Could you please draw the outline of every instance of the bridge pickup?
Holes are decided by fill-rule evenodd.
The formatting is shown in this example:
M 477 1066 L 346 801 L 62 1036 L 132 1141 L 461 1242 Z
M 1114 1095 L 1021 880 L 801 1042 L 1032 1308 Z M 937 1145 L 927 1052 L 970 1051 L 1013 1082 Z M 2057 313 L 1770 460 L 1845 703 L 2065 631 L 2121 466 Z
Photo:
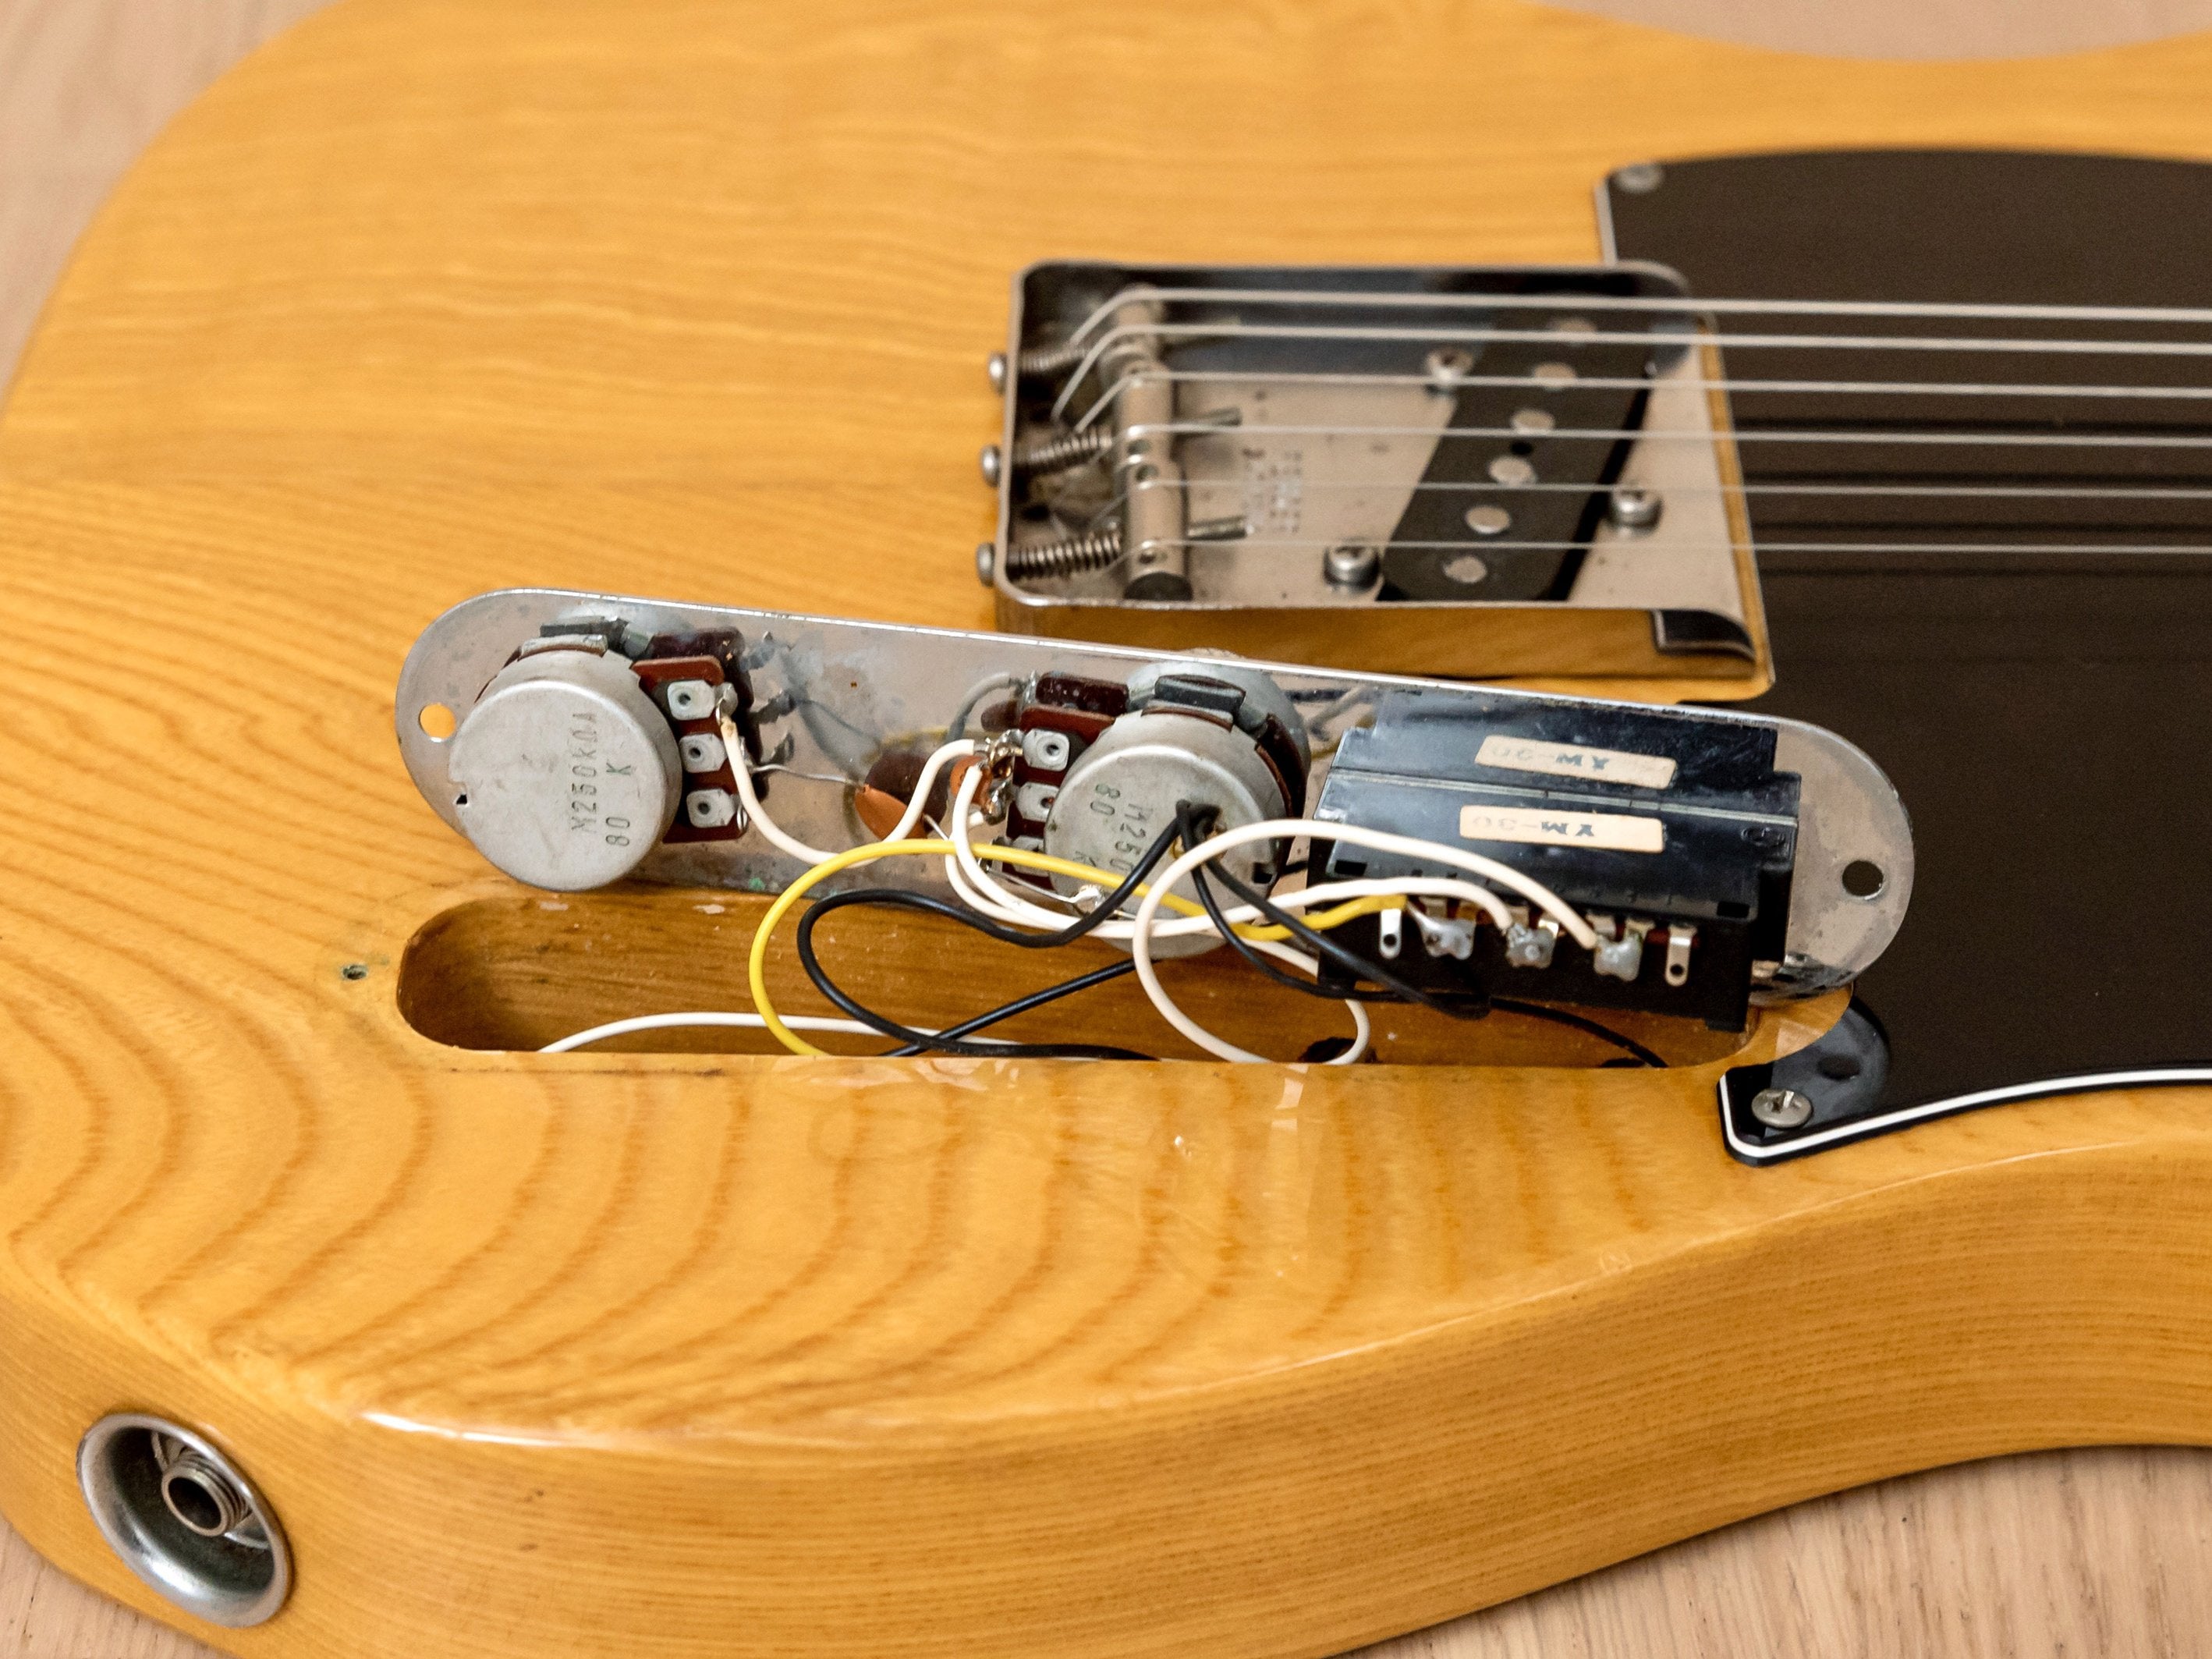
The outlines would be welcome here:
M 1546 268 L 1169 267 L 1050 262 L 1030 268 L 1017 283 L 1008 349 L 993 362 L 1005 399 L 1003 431 L 983 467 L 1000 495 L 998 533 L 978 561 L 995 592 L 1002 629 L 1170 647 L 1197 645 L 1430 673 L 1748 677 L 1759 672 L 1756 604 L 1713 349 L 1678 280 L 1658 266 Z

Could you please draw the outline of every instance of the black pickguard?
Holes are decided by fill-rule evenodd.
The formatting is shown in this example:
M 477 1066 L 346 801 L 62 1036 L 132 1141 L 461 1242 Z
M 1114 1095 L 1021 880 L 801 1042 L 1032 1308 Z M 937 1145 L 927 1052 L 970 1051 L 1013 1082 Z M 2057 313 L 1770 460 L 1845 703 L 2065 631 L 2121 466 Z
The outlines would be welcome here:
M 2212 556 L 2179 548 L 2212 546 L 2212 501 L 1929 495 L 1876 501 L 1754 491 L 1750 502 L 1779 684 L 1753 708 L 1829 726 L 1863 746 L 1895 781 L 1913 820 L 1917 872 L 1909 919 L 1887 955 L 1864 975 L 1846 1025 L 1802 1056 L 1730 1073 L 1723 1106 L 1737 1155 L 1764 1163 L 1967 1107 L 2114 1081 L 2212 1079 L 2212 975 L 2203 945 L 2212 890 Z M 1879 150 L 1668 163 L 1656 189 L 1607 188 L 1615 256 L 1672 265 L 1703 296 L 2212 307 L 2212 166 L 2095 156 Z M 1961 459 L 1903 441 L 1948 425 L 2059 434 L 2208 434 L 2207 405 L 2156 393 L 2212 382 L 2212 358 L 2038 361 L 2038 380 L 2142 386 L 2128 399 L 1860 398 L 1847 408 L 1813 392 L 1735 394 L 1741 430 L 1886 432 L 1896 443 L 1745 442 L 1748 484 L 1908 482 L 1936 486 L 2212 486 L 2212 448 L 2060 445 Z M 1966 380 L 1986 374 L 1989 359 L 1883 349 L 1853 354 L 1851 376 Z M 1819 380 L 1839 374 L 1836 352 L 1784 347 L 1728 351 L 1729 376 Z M 1761 1127 L 1747 1101 L 1770 1084 L 1798 1089 L 1815 1103 L 1812 1122 L 1788 1132 Z M 2034 541 L 2178 550 L 2060 556 L 2009 550 Z M 2155 325 L 2109 325 L 2114 337 L 2166 337 Z M 1828 319 L 1789 325 L 1827 331 L 1885 325 Z M 1943 550 L 1886 553 L 1902 539 Z

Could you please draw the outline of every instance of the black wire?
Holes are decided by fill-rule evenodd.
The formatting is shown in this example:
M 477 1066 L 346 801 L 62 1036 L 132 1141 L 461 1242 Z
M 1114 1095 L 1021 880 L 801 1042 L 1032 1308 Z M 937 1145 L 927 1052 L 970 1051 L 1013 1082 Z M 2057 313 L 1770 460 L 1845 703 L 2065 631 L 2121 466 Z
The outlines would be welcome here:
M 822 918 L 836 909 L 856 904 L 915 910 L 944 916 L 996 937 L 1006 931 L 962 908 L 923 895 L 895 889 L 863 890 L 830 896 L 811 906 L 800 918 L 795 934 L 799 961 L 818 991 L 852 1018 L 911 1048 L 978 1057 L 1088 1058 L 1146 1060 L 1153 1057 L 1132 1050 L 1101 1045 L 981 1043 L 963 1042 L 950 1033 L 933 1034 L 901 1024 L 860 1004 L 834 981 L 819 961 L 813 943 L 813 930 Z
M 1217 866 L 1214 876 L 1240 902 L 1252 906 L 1268 921 L 1281 927 L 1358 978 L 1371 980 L 1405 1000 L 1427 1007 L 1449 1018 L 1481 1018 L 1486 1010 L 1478 1004 L 1454 1007 L 1342 946 L 1271 902 L 1267 898 Z M 1178 823 L 1186 832 L 1186 843 L 1202 821 L 1195 811 L 1187 813 L 1187 804 L 1178 804 Z
M 1134 973 L 1134 960 L 1124 959 L 1085 975 L 1050 986 L 941 1031 L 939 1037 L 957 1039 L 1072 994 Z M 917 1045 L 910 1044 L 890 1052 L 890 1057 L 910 1057 L 924 1051 Z M 1000 1052 L 1005 1052 L 1007 1045 L 994 1045 Z M 1134 1058 L 1151 1059 L 1128 1050 Z
M 1217 866 L 1215 873 L 1232 895 L 1346 966 L 1347 970 L 1388 988 L 1388 992 L 1456 1018 L 1480 1018 L 1485 1009 L 1447 1006 L 1305 926 Z M 1491 996 L 1487 1008 L 1546 1020 L 1583 1031 L 1619 1047 L 1646 1067 L 1666 1068 L 1668 1062 L 1652 1049 L 1595 1020 L 1570 1012 L 1514 999 Z M 1192 871 L 1200 899 L 1217 927 L 1246 960 L 1274 980 L 1310 994 L 1340 1000 L 1342 994 L 1282 971 L 1233 933 L 1207 885 L 1203 864 Z M 1206 837 L 1212 814 L 1179 803 L 1178 819 L 1185 845 L 1193 847 Z M 1378 994 L 1364 993 L 1363 1000 L 1374 1000 Z
M 1392 992 L 1353 987 L 1343 994 L 1286 970 L 1235 931 L 1212 890 L 1202 865 L 1192 870 L 1193 884 L 1202 907 L 1224 941 L 1249 965 L 1271 981 L 1307 995 L 1329 1001 L 1350 1000 L 1368 1001 L 1400 1000 Z
M 994 923 L 972 911 L 932 902 L 942 914 L 951 915 L 994 938 L 1030 949 L 1057 948 L 1083 938 L 1110 919 L 1172 848 L 1180 832 L 1180 823 L 1170 823 L 1157 836 L 1118 887 L 1066 927 L 1051 933 L 1030 933 Z
M 1564 1010 L 1510 998 L 1492 997 L 1491 1007 L 1501 1012 L 1538 1018 L 1584 1031 L 1622 1048 L 1646 1067 L 1666 1068 L 1668 1063 L 1655 1051 L 1595 1020 Z
M 1123 961 L 1035 992 L 933 1035 L 902 1025 L 857 1002 L 830 977 L 813 948 L 813 927 L 823 915 L 854 904 L 904 908 L 939 915 L 1023 949 L 1056 948 L 1085 937 L 1114 915 L 1179 839 L 1188 848 L 1206 839 L 1216 813 L 1179 802 L 1176 821 L 1161 832 L 1122 883 L 1085 915 L 1055 933 L 1039 934 L 1005 927 L 963 907 L 902 889 L 858 890 L 828 896 L 812 903 L 797 925 L 798 952 L 810 979 L 827 999 L 850 1016 L 906 1045 L 890 1053 L 898 1058 L 931 1050 L 982 1057 L 1053 1057 L 1151 1060 L 1151 1055 L 1105 1045 L 971 1043 L 960 1041 L 975 1031 L 1134 971 L 1133 961 Z M 1486 1008 L 1447 1005 L 1317 932 L 1217 866 L 1214 875 L 1234 896 L 1358 978 L 1371 979 L 1384 990 L 1349 989 L 1352 1000 L 1402 1000 L 1420 1005 L 1454 1018 L 1481 1018 Z M 1248 963 L 1275 982 L 1324 1000 L 1342 1000 L 1347 994 L 1285 971 L 1234 930 L 1200 865 L 1191 872 L 1200 903 L 1223 939 Z M 1650 1048 L 1587 1017 L 1516 999 L 1492 997 L 1488 1007 L 1574 1028 L 1620 1048 L 1644 1066 L 1664 1068 L 1668 1062 Z
M 1139 1052 L 1101 1045 L 967 1043 L 958 1040 L 968 1032 L 1133 969 L 1133 963 L 1122 963 L 1024 998 L 944 1033 L 928 1034 L 897 1024 L 859 1003 L 836 984 L 821 964 L 813 946 L 813 929 L 821 917 L 852 903 L 910 909 L 945 917 L 994 939 L 1027 949 L 1055 949 L 1082 939 L 1112 917 L 1176 844 L 1180 826 L 1170 823 L 1157 836 L 1121 884 L 1085 914 L 1055 933 L 1040 934 L 1000 925 L 965 908 L 924 895 L 896 889 L 866 889 L 831 896 L 814 902 L 799 921 L 796 938 L 800 961 L 817 990 L 850 1016 L 902 1042 L 908 1049 L 989 1056 L 1152 1059 Z

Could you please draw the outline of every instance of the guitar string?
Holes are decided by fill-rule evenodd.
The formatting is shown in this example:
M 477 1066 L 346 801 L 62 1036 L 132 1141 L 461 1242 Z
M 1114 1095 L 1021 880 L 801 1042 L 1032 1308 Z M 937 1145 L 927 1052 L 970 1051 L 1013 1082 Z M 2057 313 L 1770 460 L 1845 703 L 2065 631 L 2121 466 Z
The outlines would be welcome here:
M 1493 343 L 1548 345 L 1566 352 L 1595 345 L 1688 348 L 1698 344 L 1733 350 L 1843 350 L 1990 355 L 2190 358 L 2212 356 L 2212 341 L 1902 334 L 1741 333 L 1711 330 L 1656 337 L 1652 331 L 1592 331 L 1567 333 L 1548 329 L 1459 327 L 1402 328 L 1294 325 L 1258 325 L 1240 324 L 1160 324 L 1110 331 L 1074 367 L 1052 404 L 1052 419 L 1064 422 L 1074 395 L 1116 341 L 1142 337 L 1158 341 L 1163 351 L 1182 344 L 1227 339 L 1424 344 L 1446 346 Z
M 2051 543 L 1897 543 L 1877 541 L 1777 541 L 1756 537 L 1748 543 L 1759 552 L 1819 552 L 2010 555 L 2025 553 L 2063 556 L 2201 556 L 2212 553 L 2212 544 Z M 1519 540 L 1499 537 L 1472 541 L 1390 539 L 1388 550 L 1437 550 L 1480 556 L 1505 550 L 1623 550 L 1654 553 L 1733 551 L 1740 544 L 1724 540 L 1671 541 L 1662 544 L 1565 540 Z M 1142 546 L 1209 549 L 1229 547 L 1320 550 L 1342 544 L 1342 538 L 1251 538 L 1232 542 L 1151 537 Z
M 1870 396 L 2184 401 L 2212 398 L 2212 387 L 2043 382 L 1760 380 L 1755 377 L 1580 377 L 1564 381 L 1527 375 L 1405 375 L 1145 369 L 1123 379 L 1164 377 L 1176 384 L 1407 385 L 1442 390 L 1523 387 L 1544 401 L 1577 390 L 1680 390 L 1840 398 Z M 2212 313 L 2154 307 L 2024 307 L 1905 302 L 1701 301 L 1640 296 L 1534 295 L 1411 295 L 1191 290 L 1188 298 L 1275 305 L 1388 306 L 1616 311 L 1689 319 L 1703 313 L 2212 324 Z M 2212 447 L 2212 436 L 2171 434 L 1779 429 L 1753 427 L 1729 434 L 1747 443 L 1896 445 L 2045 450 L 2191 450 Z M 2183 488 L 2059 485 L 1742 483 L 1668 487 L 1665 494 L 1714 495 L 2185 502 L 2212 497 L 2212 492 Z M 1241 425 L 1203 419 L 1138 426 L 1128 435 L 1410 437 L 1515 442 L 1537 451 L 1546 442 L 1715 441 L 1715 434 L 1639 428 Z M 1809 347 L 2033 353 L 2041 350 L 2194 356 L 2212 353 L 2203 343 L 2060 339 L 1700 332 L 1686 340 L 1755 349 Z M 1197 323 L 1117 329 L 1117 335 L 1523 341 L 1572 348 L 1601 342 L 1650 345 L 1652 333 L 1522 329 L 1322 329 Z M 1769 551 L 2197 554 L 2209 550 L 2178 544 L 2045 543 L 1960 544 L 1884 541 L 1872 526 L 1866 540 L 1846 543 L 1760 543 Z M 1592 494 L 1606 485 L 1531 482 L 1417 482 L 1413 489 L 1477 494 L 1510 501 L 1519 490 Z M 1469 551 L 1577 548 L 1584 543 L 1545 544 L 1499 537 L 1475 543 L 1410 544 Z M 1334 544 L 1246 534 L 1235 544 L 1283 549 Z M 1117 384 L 1084 415 L 1087 426 L 1121 389 Z M 1112 301 L 1094 313 L 1077 337 L 1117 307 Z M 1303 488 L 1358 489 L 1374 486 L 1307 482 Z M 1163 544 L 1205 548 L 1211 538 L 1176 538 Z M 1079 371 L 1060 396 L 1060 409 L 1083 376 Z M 1180 479 L 1170 487 L 1201 488 L 1205 481 Z
M 1128 377 L 1184 385 L 1237 384 L 1342 386 L 1399 386 L 1439 392 L 1470 388 L 1525 388 L 1549 398 L 1583 391 L 1642 390 L 1723 391 L 1773 394 L 2087 398 L 2130 399 L 2212 399 L 2212 386 L 2162 386 L 2148 383 L 1970 382 L 1679 377 L 1577 375 L 1571 382 L 1546 381 L 1528 374 L 1454 374 L 1446 380 L 1425 374 L 1279 370 L 1198 370 L 1164 368 Z
M 1362 481 L 1300 479 L 1300 492 L 1362 492 L 1410 489 L 1417 492 L 1476 494 L 1504 499 L 1527 494 L 1596 495 L 1625 487 L 1647 487 L 1665 496 L 1769 495 L 1947 498 L 1957 496 L 2027 500 L 2212 501 L 2212 488 L 1908 483 L 1792 483 L 1644 484 L 1636 479 L 1586 483 L 1534 481 L 1509 484 L 1491 481 L 1425 480 L 1392 486 Z M 1241 488 L 1237 480 L 1157 479 L 1139 486 L 1139 489 L 1233 490 Z
M 1911 501 L 1996 500 L 2035 503 L 2085 501 L 2194 502 L 2212 500 L 2212 488 L 1895 483 L 1723 483 L 1653 486 L 1662 498 L 1826 497 Z M 1609 495 L 1619 484 L 1594 482 L 1503 483 L 1477 481 L 1425 481 L 1395 486 L 1302 480 L 1300 492 L 1390 490 L 1480 497 L 1475 504 L 1509 507 L 1516 499 L 1533 495 Z M 1146 537 L 1142 546 L 1291 549 L 1338 546 L 1346 538 L 1297 538 L 1249 530 L 1201 536 Z M 2071 543 L 2051 544 L 2022 541 L 2004 544 L 2011 551 L 2196 553 L 2208 550 L 2185 544 L 2131 544 Z M 1391 538 L 1391 547 L 1449 547 L 1468 551 L 1589 544 L 1586 543 L 1532 543 L 1504 534 L 1478 534 L 1478 540 L 1425 543 Z M 1654 541 L 1640 532 L 1603 544 L 1613 551 L 1655 553 L 1694 550 L 1727 544 L 1689 543 L 1672 538 Z M 1237 483 L 1185 478 L 1141 483 L 1138 490 L 1234 491 Z M 1867 525 L 1861 532 L 1870 538 L 1850 547 L 1909 551 L 1912 544 L 1878 540 L 1883 531 L 1927 530 L 1924 521 L 1891 526 Z M 1127 504 L 1119 495 L 1090 519 L 1089 528 L 1097 528 Z M 1754 538 L 1763 550 L 1786 550 L 1793 545 L 1761 538 Z M 2008 526 L 1983 520 L 1971 527 L 2003 534 Z M 2141 533 L 2145 526 L 2113 526 L 2111 534 Z M 1962 544 L 1935 544 L 1919 550 L 1968 550 Z M 2172 534 L 2203 533 L 2203 526 L 2181 525 Z M 2020 534 L 2053 526 L 2022 525 Z
M 1758 428 L 1747 431 L 1678 431 L 1632 428 L 1558 428 L 1534 434 L 1512 427 L 1270 423 L 1240 426 L 1233 430 L 1246 436 L 1403 437 L 1455 441 L 1486 440 L 1540 444 L 1569 441 L 1689 442 L 1710 446 L 1717 442 L 1928 446 L 2014 447 L 2074 448 L 2212 449 L 2212 430 L 2179 434 L 2065 434 L 2001 432 L 1840 431 Z M 1219 434 L 1224 428 L 1199 422 L 1141 422 L 1129 428 L 1130 436 Z
M 1543 379 L 1532 374 L 1455 374 L 1446 382 L 1427 375 L 1334 374 L 1307 371 L 1212 371 L 1148 369 L 1135 371 L 1105 387 L 1071 426 L 1077 431 L 1088 430 L 1132 382 L 1141 380 L 1194 386 L 1261 384 L 1262 392 L 1282 386 L 1403 386 L 1442 394 L 1468 388 L 1523 391 L 1534 405 L 1549 415 L 1553 402 L 1589 391 L 1713 392 L 1826 397 L 1860 396 L 1992 398 L 2027 400 L 2075 398 L 2145 402 L 2212 400 L 2212 386 L 2115 382 L 2064 384 L 1996 381 L 1778 380 L 1746 377 L 1688 377 L 1670 372 L 1658 376 L 1576 376 L 1571 380 Z M 1192 419 L 1224 434 L 1242 430 L 1242 407 L 1232 404 Z
M 1697 317 L 1700 314 L 1969 319 L 2065 322 L 2164 323 L 2177 326 L 2212 325 L 2212 308 L 1901 301 L 1840 301 L 1582 294 L 1559 290 L 1513 293 L 1419 293 L 1328 289 L 1165 288 L 1133 283 L 1097 306 L 1066 338 L 1079 342 L 1126 306 L 1140 303 L 1291 305 L 1393 309 L 1595 311 Z

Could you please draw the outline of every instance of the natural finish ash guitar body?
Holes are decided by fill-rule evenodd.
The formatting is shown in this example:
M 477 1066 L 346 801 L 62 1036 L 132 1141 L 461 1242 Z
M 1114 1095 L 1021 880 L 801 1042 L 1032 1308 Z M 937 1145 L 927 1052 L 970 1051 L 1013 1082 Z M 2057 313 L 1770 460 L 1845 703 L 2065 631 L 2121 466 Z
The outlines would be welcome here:
M 973 627 L 988 618 L 962 556 L 988 522 L 966 459 L 994 424 L 980 355 L 1001 332 L 1010 272 L 1072 252 L 1257 261 L 1575 262 L 1595 256 L 1591 183 L 1645 156 L 1871 143 L 2053 147 L 2212 156 L 2212 40 L 1992 66 L 1841 64 L 1709 46 L 1515 4 L 685 5 L 350 0 L 252 61 L 157 145 L 88 240 L 46 317 L 0 429 L 8 845 L 0 911 L 0 1508 L 43 1553 L 109 1594 L 245 1654 L 1318 1655 L 1438 1620 L 1806 1495 L 1943 1462 L 2057 1443 L 2212 1438 L 2212 1100 L 2192 1090 L 2043 1100 L 1761 1170 L 1724 1154 L 1709 1051 L 1663 1074 L 1614 1071 L 1496 1022 L 1480 1064 L 1352 1069 L 801 1060 L 731 1053 L 514 1053 L 599 1017 L 736 999 L 750 902 L 642 889 L 566 906 L 500 883 L 418 801 L 392 746 L 390 688 L 408 642 L 453 601 L 508 584 L 599 587 Z M 297 1588 L 270 1622 L 228 1632 L 183 1620 L 110 1554 L 80 1498 L 72 1459 L 88 1424 L 132 1409 L 196 1427 L 251 1472 L 290 1537 Z M 923 941 L 878 967 L 915 1015 L 975 1003 Z M 1762 1023 L 1750 1053 L 1803 1043 L 1838 999 Z

